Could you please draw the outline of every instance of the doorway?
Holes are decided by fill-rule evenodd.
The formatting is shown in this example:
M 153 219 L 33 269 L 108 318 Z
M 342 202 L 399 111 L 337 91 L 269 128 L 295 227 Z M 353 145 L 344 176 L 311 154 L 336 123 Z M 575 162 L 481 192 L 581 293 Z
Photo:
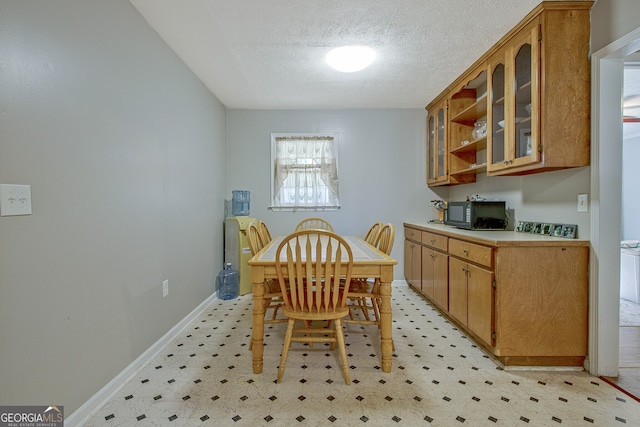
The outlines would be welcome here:
M 591 214 L 590 305 L 590 318 L 589 371 L 595 376 L 618 377 L 620 370 L 619 360 L 620 352 L 619 318 L 620 302 L 620 264 L 621 216 L 622 197 L 621 190 L 622 177 L 621 170 L 622 163 L 623 115 L 620 107 L 623 94 L 623 74 L 625 59 L 640 49 L 640 28 L 600 50 L 592 55 L 592 130 L 591 191 L 592 197 Z
M 640 162 L 640 56 L 637 52 L 624 58 L 623 91 L 623 118 L 622 163 L 621 246 L 621 267 L 619 347 L 619 374 L 617 378 L 606 378 L 610 381 L 640 400 L 640 302 L 637 297 L 635 272 L 633 271 L 640 253 L 635 248 L 640 238 L 640 225 L 637 220 L 640 215 L 640 192 L 637 186 L 637 167 Z

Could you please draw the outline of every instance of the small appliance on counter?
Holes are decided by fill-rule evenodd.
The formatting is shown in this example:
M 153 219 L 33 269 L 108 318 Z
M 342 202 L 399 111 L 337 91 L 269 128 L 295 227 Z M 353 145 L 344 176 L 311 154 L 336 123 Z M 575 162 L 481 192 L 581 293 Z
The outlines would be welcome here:
M 438 212 L 439 216 L 438 220 L 432 220 L 428 222 L 436 223 L 445 224 L 446 217 L 447 203 L 446 201 L 440 200 L 432 200 L 431 202 L 432 202 L 434 207 Z
M 508 220 L 505 201 L 485 201 L 474 200 L 470 201 L 448 202 L 447 213 L 445 224 L 468 230 L 505 230 L 508 224 Z

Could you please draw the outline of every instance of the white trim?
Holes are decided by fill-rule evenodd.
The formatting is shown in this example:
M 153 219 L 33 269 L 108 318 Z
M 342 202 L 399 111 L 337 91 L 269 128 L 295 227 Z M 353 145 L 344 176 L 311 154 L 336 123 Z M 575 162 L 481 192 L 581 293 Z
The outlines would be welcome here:
M 610 315 L 619 311 L 619 286 L 615 286 L 619 272 L 619 258 L 620 210 L 621 202 L 619 173 L 621 162 L 621 147 L 614 146 L 610 142 L 622 141 L 622 111 L 621 107 L 624 57 L 640 49 L 640 27 L 632 32 L 599 50 L 592 55 L 591 160 L 591 190 L 590 238 L 591 242 L 590 261 L 589 346 L 588 370 L 593 375 L 618 376 L 619 338 L 617 316 Z M 601 149 L 601 140 L 607 147 Z M 615 243 L 615 234 L 619 237 Z
M 217 293 L 214 293 L 200 304 L 162 337 L 157 341 L 114 378 L 68 417 L 64 421 L 64 426 L 82 426 L 105 404 L 109 401 L 158 354 L 193 322 L 211 303 L 217 299 Z

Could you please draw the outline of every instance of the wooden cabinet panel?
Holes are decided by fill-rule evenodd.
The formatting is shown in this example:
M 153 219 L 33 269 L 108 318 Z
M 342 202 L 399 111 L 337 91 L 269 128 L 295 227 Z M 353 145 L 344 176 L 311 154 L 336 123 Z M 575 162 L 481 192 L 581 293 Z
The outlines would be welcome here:
M 467 263 L 452 257 L 450 257 L 449 262 L 449 314 L 466 326 L 467 324 L 467 301 L 468 297 L 467 284 L 467 276 L 466 272 L 467 268 Z
M 423 246 L 422 251 L 422 289 L 424 294 L 432 301 L 445 310 L 448 310 L 448 255 L 444 253 Z
M 433 300 L 434 292 L 434 285 L 433 262 L 433 251 L 423 246 L 422 251 L 422 293 L 429 298 Z
M 406 240 L 407 239 L 417 242 L 421 242 L 421 231 L 417 229 L 409 227 L 405 227 L 404 230 Z
M 456 239 L 449 239 L 449 253 L 464 260 L 483 265 L 490 268 L 493 268 L 493 248 L 476 244 Z
M 421 235 L 421 240 L 422 244 L 439 250 L 445 252 L 447 251 L 448 242 L 448 238 L 445 236 L 423 231 Z
M 433 281 L 433 299 L 435 303 L 445 310 L 449 310 L 449 297 L 448 274 L 449 255 L 442 253 L 434 252 L 433 263 L 433 272 L 434 276 Z
M 493 272 L 473 265 L 455 258 L 451 257 L 449 261 L 449 313 L 476 335 L 488 346 L 492 346 L 494 326 L 494 307 Z
M 404 268 L 405 278 L 409 284 L 420 290 L 421 288 L 421 265 L 422 261 L 421 256 L 421 245 L 415 242 L 405 239 L 404 248 L 405 263 Z
M 543 357 L 576 356 L 587 354 L 588 323 L 588 265 L 589 249 L 585 247 L 524 247 L 520 248 L 498 248 L 496 266 L 496 315 L 498 356 L 518 356 L 525 355 Z
M 467 267 L 467 276 L 468 280 L 467 289 L 468 298 L 467 319 L 467 327 L 488 345 L 492 345 L 493 341 L 492 335 L 494 330 L 494 301 L 493 272 L 468 264 Z

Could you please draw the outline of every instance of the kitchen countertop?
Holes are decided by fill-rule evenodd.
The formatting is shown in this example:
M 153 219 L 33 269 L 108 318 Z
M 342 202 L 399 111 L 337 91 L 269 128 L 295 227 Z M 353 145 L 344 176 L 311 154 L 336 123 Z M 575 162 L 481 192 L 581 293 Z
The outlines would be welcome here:
M 502 246 L 568 246 L 590 246 L 590 241 L 587 239 L 572 239 L 520 232 L 513 231 L 493 230 L 466 230 L 457 228 L 452 226 L 425 221 L 423 222 L 404 222 L 404 225 L 426 231 L 461 239 L 472 242 L 499 247 Z

